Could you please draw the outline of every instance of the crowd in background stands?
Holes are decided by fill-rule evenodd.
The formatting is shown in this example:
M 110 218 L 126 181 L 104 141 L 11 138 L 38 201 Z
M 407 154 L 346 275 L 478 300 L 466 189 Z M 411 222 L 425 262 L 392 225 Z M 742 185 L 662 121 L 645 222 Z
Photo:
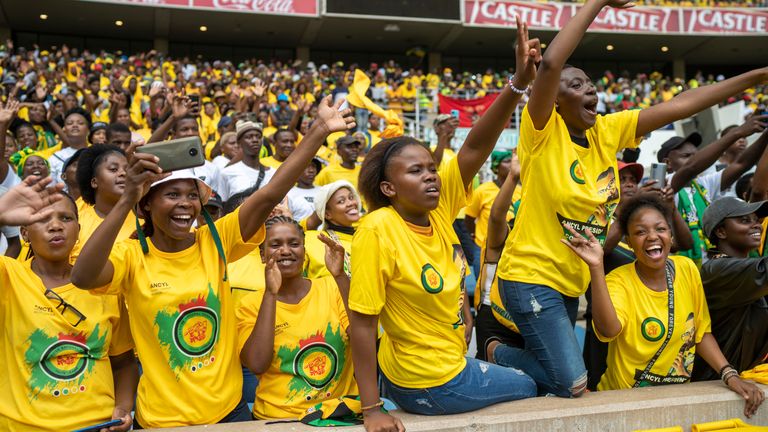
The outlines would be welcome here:
M 477 98 L 502 89 L 512 72 L 488 69 L 483 72 L 457 71 L 447 68 L 429 71 L 403 67 L 392 60 L 366 65 L 337 63 L 329 64 L 252 60 L 239 63 L 223 60 L 209 61 L 165 58 L 153 51 L 131 55 L 54 47 L 47 50 L 36 47 L 15 49 L 9 40 L 0 51 L 2 58 L 1 81 L 3 98 L 12 93 L 22 102 L 50 102 L 56 115 L 82 103 L 93 113 L 93 121 L 107 122 L 122 118 L 133 131 L 139 131 L 146 139 L 170 106 L 168 102 L 174 93 L 182 90 L 188 95 L 199 95 L 214 103 L 203 111 L 203 139 L 217 140 L 216 125 L 220 117 L 232 112 L 261 112 L 262 119 L 272 127 L 289 124 L 293 111 L 309 110 L 310 106 L 325 95 L 344 96 L 352 83 L 355 68 L 363 69 L 372 80 L 368 95 L 376 104 L 407 114 L 413 112 L 418 104 L 422 110 L 437 112 L 437 94 L 462 98 Z M 630 109 L 641 109 L 670 99 L 682 91 L 722 80 L 722 75 L 706 75 L 698 70 L 692 78 L 666 76 L 658 72 L 634 74 L 605 71 L 597 80 L 600 114 Z M 743 99 L 751 111 L 764 103 L 765 85 L 722 102 L 730 103 Z M 287 106 L 270 115 L 269 107 L 278 107 L 278 98 L 287 99 Z

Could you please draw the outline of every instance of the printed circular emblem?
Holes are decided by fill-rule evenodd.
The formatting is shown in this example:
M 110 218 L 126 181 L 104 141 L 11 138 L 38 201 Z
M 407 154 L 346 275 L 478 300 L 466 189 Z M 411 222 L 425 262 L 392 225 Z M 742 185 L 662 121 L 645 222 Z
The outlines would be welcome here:
M 204 355 L 211 351 L 217 339 L 218 333 L 218 318 L 216 314 L 212 309 L 206 307 L 198 306 L 183 311 L 175 320 L 173 336 L 175 345 L 181 352 L 190 357 L 199 357 Z
M 293 367 L 294 373 L 302 377 L 307 384 L 316 389 L 321 389 L 330 383 L 336 374 L 338 366 L 338 357 L 336 352 L 332 346 L 324 343 L 312 343 L 303 347 L 294 358 Z
M 570 175 L 573 181 L 581 185 L 585 184 L 584 176 L 580 165 L 578 160 L 575 160 L 570 167 Z
M 77 342 L 69 340 L 59 340 L 50 345 L 41 356 L 40 365 L 45 374 L 56 380 L 64 381 L 73 380 L 82 374 L 85 370 L 89 361 L 89 350 L 87 345 Z
M 435 294 L 441 292 L 443 288 L 443 279 L 439 272 L 430 264 L 427 264 L 422 267 L 421 276 L 421 282 L 424 289 L 431 294 Z
M 664 324 L 658 319 L 654 317 L 648 317 L 642 322 L 641 327 L 641 332 L 644 338 L 649 341 L 654 342 L 661 340 L 664 336 L 666 330 Z

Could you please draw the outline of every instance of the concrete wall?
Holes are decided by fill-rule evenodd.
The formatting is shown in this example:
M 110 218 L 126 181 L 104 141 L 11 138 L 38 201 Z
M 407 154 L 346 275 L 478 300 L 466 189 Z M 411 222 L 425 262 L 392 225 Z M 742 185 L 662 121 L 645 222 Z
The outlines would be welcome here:
M 736 418 L 740 418 L 752 425 L 768 425 L 768 406 L 764 405 L 752 419 L 747 419 L 743 416 L 744 402 L 739 396 L 726 388 L 719 381 L 627 390 L 590 393 L 578 399 L 570 400 L 558 398 L 538 398 L 496 405 L 479 411 L 460 415 L 433 417 L 417 416 L 395 411 L 392 413 L 401 418 L 407 430 L 411 432 L 430 431 L 455 432 L 569 432 L 614 431 L 618 432 L 676 426 L 682 426 L 684 431 L 690 431 L 693 424 Z M 164 431 L 207 432 L 259 431 L 280 432 L 316 432 L 320 429 L 295 423 L 267 425 L 262 421 L 254 422 L 198 427 L 164 429 Z M 340 428 L 347 432 L 364 432 L 361 426 Z

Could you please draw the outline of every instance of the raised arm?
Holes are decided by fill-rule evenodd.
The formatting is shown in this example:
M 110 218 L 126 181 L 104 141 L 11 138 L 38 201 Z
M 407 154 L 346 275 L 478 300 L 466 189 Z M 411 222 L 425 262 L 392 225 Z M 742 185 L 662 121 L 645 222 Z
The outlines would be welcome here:
M 512 203 L 513 194 L 519 180 L 520 168 L 516 155 L 513 155 L 512 166 L 509 173 L 501 187 L 499 192 L 494 201 L 491 208 L 488 222 L 486 242 L 486 254 L 491 250 L 496 250 L 503 247 L 509 230 L 507 223 L 506 216 Z
M 438 139 L 436 147 L 433 153 L 433 158 L 439 167 L 444 157 L 445 149 L 450 147 L 450 143 L 454 136 L 459 123 L 458 119 L 452 118 L 439 124 L 434 128 Z
M 567 60 L 579 44 L 589 26 L 603 8 L 608 5 L 619 8 L 628 8 L 635 5 L 628 0 L 589 0 L 580 8 L 577 13 L 554 38 L 543 57 L 533 86 L 528 104 L 528 111 L 534 126 L 538 130 L 543 129 L 549 120 L 558 92 L 561 72 Z
M 153 133 L 147 143 L 160 142 L 166 140 L 176 121 L 186 116 L 192 112 L 195 104 L 186 96 L 181 96 L 177 95 L 173 97 L 171 108 L 171 114 Z
M 722 154 L 737 140 L 765 130 L 768 116 L 753 116 L 740 126 L 731 130 L 725 135 L 694 154 L 683 167 L 678 170 L 673 176 L 670 183 L 673 190 L 677 192 L 688 184 L 702 172 L 715 163 Z M 721 190 L 725 190 L 743 174 L 747 169 L 754 164 L 763 152 L 766 142 L 762 141 L 754 144 L 745 150 L 736 161 L 723 170 L 721 181 Z
M 240 352 L 240 361 L 255 374 L 262 374 L 268 370 L 274 355 L 274 349 L 275 327 L 277 299 L 282 280 L 281 274 L 276 264 L 276 256 L 280 252 L 276 251 L 269 259 L 266 265 L 265 274 L 266 289 L 258 313 L 255 325 Z
M 614 338 L 622 332 L 622 326 L 609 295 L 604 271 L 603 258 L 604 252 L 599 242 L 590 231 L 586 230 L 587 239 L 567 225 L 566 227 L 572 235 L 572 239 L 560 239 L 566 245 L 588 265 L 591 278 L 593 323 L 600 335 L 607 338 Z
M 511 90 L 509 86 L 505 87 L 493 103 L 470 131 L 457 157 L 463 182 L 467 186 L 491 153 L 504 127 L 510 118 L 522 95 Z M 518 17 L 515 75 L 512 84 L 517 89 L 527 88 L 529 84 L 536 76 L 536 63 L 541 58 L 539 39 L 528 40 L 527 25 L 520 22 Z
M 286 195 L 296 182 L 319 148 L 330 133 L 350 129 L 356 125 L 349 109 L 338 111 L 344 100 L 339 100 L 335 105 L 331 104 L 331 99 L 329 95 L 321 101 L 318 111 L 318 118 L 300 144 L 277 170 L 273 177 L 267 185 L 256 191 L 243 202 L 239 215 L 240 227 L 243 239 L 250 239 L 264 223 L 272 210 Z
M 0 155 L 4 155 L 6 146 L 8 127 L 15 117 L 19 107 L 19 103 L 16 99 L 11 99 L 5 104 L 0 103 Z M 0 160 L 0 182 L 4 181 L 10 170 L 10 166 L 7 160 Z
M 754 176 L 752 179 L 752 190 L 749 199 L 750 202 L 762 201 L 768 199 L 768 152 L 763 152 L 763 153 L 758 162 Z M 761 135 L 760 140 L 768 140 L 768 130 Z
M 136 144 L 128 148 L 129 166 L 127 170 L 125 191 L 111 211 L 107 215 L 85 244 L 72 270 L 71 280 L 74 285 L 82 289 L 91 289 L 104 286 L 111 282 L 114 274 L 114 267 L 109 259 L 110 254 L 117 237 L 124 222 L 132 210 L 149 189 L 152 183 L 170 175 L 172 173 L 163 173 L 157 164 L 159 160 L 156 156 L 146 153 L 135 153 Z
M 643 110 L 639 114 L 635 137 L 641 137 L 659 128 L 675 121 L 689 117 L 708 107 L 715 105 L 731 96 L 768 80 L 768 66 L 760 69 L 756 69 L 726 80 L 717 83 L 688 90 L 668 101 Z

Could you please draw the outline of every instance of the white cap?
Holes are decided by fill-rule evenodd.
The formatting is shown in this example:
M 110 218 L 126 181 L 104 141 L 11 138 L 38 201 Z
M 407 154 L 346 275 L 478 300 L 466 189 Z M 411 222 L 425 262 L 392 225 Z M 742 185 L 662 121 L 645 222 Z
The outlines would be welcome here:
M 207 203 L 212 194 L 212 188 L 204 181 L 195 175 L 193 170 L 189 169 L 184 169 L 180 170 L 172 171 L 171 175 L 152 184 L 150 190 L 161 184 L 172 181 L 179 180 L 196 180 L 200 195 L 200 199 L 203 205 Z
M 362 207 L 360 197 L 355 187 L 347 180 L 339 180 L 320 187 L 314 199 L 315 211 L 323 224 L 325 223 L 325 216 L 327 203 L 330 199 L 332 195 L 342 188 L 347 188 L 352 192 L 358 204 L 358 210 L 361 211 Z

